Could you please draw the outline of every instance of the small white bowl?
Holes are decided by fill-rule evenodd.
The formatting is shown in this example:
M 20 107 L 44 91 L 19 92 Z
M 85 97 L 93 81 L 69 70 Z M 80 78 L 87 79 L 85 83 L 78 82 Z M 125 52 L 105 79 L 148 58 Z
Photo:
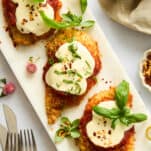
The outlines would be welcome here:
M 151 85 L 150 87 L 147 83 L 146 85 L 145 78 L 142 71 L 143 67 L 143 63 L 146 58 L 147 58 L 148 54 L 151 54 L 151 49 L 150 49 L 146 51 L 145 51 L 144 55 L 140 63 L 140 72 L 139 70 L 140 77 L 144 86 L 151 92 Z

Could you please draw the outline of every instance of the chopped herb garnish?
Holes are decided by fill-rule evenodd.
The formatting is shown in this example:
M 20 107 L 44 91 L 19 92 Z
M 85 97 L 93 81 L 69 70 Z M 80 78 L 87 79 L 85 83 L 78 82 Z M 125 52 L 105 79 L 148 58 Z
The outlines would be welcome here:
M 56 82 L 56 86 L 59 88 L 61 85 L 57 83 Z
M 28 59 L 29 62 L 32 63 L 36 63 L 40 58 L 41 57 L 34 58 L 36 57 L 30 56 Z
M 30 56 L 29 59 L 30 62 L 33 62 L 33 56 Z
M 112 120 L 112 124 L 111 126 L 114 130 L 116 126 L 117 125 L 119 121 L 120 122 L 125 125 L 127 126 L 133 123 L 136 123 L 144 121 L 147 119 L 147 115 L 140 113 L 135 114 L 131 113 L 129 108 L 126 106 L 127 104 L 129 92 L 129 86 L 128 82 L 124 81 L 122 81 L 116 89 L 115 92 L 115 98 L 117 107 L 115 108 L 109 109 L 102 107 L 97 106 L 93 107 L 93 111 L 97 114 L 103 116 Z
M 80 78 L 82 78 L 82 75 L 79 73 L 73 70 L 69 70 L 66 72 L 70 75 L 76 75 Z
M 53 58 L 49 58 L 48 61 L 50 65 L 53 65 L 54 63 L 54 59 Z
M 67 84 L 72 84 L 75 83 L 71 80 L 68 80 L 64 79 L 63 82 Z
M 80 94 L 81 90 L 81 85 L 80 87 L 79 83 L 75 83 L 76 88 L 75 89 L 76 94 Z
M 73 54 L 71 55 L 75 58 L 81 59 L 81 55 L 80 57 L 77 52 L 78 49 L 76 44 L 72 43 L 68 46 L 68 50 Z
M 84 75 L 86 76 L 91 74 L 91 72 L 87 70 L 87 72 L 86 70 Z
M 66 74 L 66 71 L 61 71 L 55 70 L 54 73 L 58 75 L 61 75 Z
M 89 64 L 87 60 L 85 62 L 87 65 L 89 69 L 91 69 L 91 65 Z
M 62 117 L 61 119 L 60 128 L 56 131 L 55 138 L 55 142 L 59 142 L 63 141 L 65 137 L 75 138 L 79 138 L 80 136 L 80 132 L 78 128 L 79 126 L 80 121 L 81 120 L 77 119 L 71 122 L 67 117 Z

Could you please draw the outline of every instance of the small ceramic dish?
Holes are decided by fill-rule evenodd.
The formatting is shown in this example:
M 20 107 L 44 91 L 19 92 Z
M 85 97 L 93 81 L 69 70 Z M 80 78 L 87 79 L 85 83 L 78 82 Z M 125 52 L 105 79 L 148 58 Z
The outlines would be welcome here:
M 139 73 L 143 84 L 151 93 L 151 49 L 150 49 L 146 51 L 145 51 L 144 55 L 140 63 L 140 72 Z

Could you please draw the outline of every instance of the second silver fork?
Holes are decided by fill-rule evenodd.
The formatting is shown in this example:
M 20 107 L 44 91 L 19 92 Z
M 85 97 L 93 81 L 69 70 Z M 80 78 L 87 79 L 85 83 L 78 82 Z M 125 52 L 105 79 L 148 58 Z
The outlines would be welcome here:
M 5 151 L 20 151 L 20 150 L 19 147 L 20 149 L 19 142 L 19 134 L 15 133 L 9 133 L 8 131 L 7 135 L 7 139 L 6 142 Z
M 35 138 L 32 130 L 22 130 L 21 129 L 20 134 L 14 133 L 9 133 L 8 131 L 7 135 L 7 139 L 5 149 L 5 151 L 37 151 L 37 148 Z

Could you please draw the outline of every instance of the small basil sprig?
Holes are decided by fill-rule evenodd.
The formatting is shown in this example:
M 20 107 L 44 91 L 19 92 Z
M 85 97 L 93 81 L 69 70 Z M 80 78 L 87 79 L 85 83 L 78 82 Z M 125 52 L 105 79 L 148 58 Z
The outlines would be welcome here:
M 77 119 L 71 122 L 67 117 L 62 117 L 61 119 L 60 128 L 56 131 L 55 138 L 55 142 L 60 142 L 66 137 L 76 138 L 80 137 L 80 133 L 78 128 L 80 121 L 81 120 Z
M 67 12 L 67 13 L 62 15 L 62 22 L 58 22 L 48 17 L 47 16 L 43 11 L 40 11 L 40 14 L 45 23 L 49 26 L 54 29 L 59 29 L 57 30 L 65 29 L 69 27 L 75 27 L 88 28 L 93 26 L 95 22 L 92 20 L 82 21 L 82 16 L 78 16 L 74 14 L 70 13 L 72 12 Z
M 84 13 L 86 11 L 87 5 L 87 0 L 80 0 L 80 4 L 82 13 Z
M 123 124 L 127 126 L 131 124 L 141 122 L 147 119 L 147 116 L 144 114 L 140 113 L 136 114 L 132 114 L 130 110 L 126 105 L 128 100 L 129 90 L 129 86 L 128 82 L 124 81 L 122 81 L 116 89 L 115 92 L 115 97 L 117 108 L 115 108 L 109 109 L 97 106 L 93 107 L 93 111 L 97 114 L 103 116 L 112 120 L 112 124 L 111 126 L 114 130 L 119 121 Z

